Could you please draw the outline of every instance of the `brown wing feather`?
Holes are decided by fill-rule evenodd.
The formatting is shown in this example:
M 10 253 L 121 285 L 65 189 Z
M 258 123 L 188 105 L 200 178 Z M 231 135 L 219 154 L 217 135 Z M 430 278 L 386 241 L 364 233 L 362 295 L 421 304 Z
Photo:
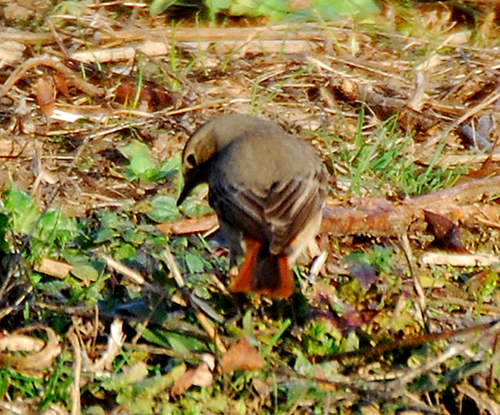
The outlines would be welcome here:
M 210 185 L 210 203 L 214 209 L 225 222 L 238 229 L 242 229 L 246 233 L 268 245 L 272 254 L 281 254 L 291 242 L 320 208 L 324 199 L 326 177 L 320 164 L 311 174 L 293 178 L 287 182 L 275 183 L 267 189 L 248 189 L 237 183 L 228 183 L 223 179 Z

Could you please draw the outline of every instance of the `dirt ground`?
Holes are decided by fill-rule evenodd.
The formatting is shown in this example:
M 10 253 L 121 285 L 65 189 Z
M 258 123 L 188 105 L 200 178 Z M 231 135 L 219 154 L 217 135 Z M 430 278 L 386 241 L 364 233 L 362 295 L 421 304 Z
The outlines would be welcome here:
M 448 4 L 420 4 L 412 10 L 387 6 L 374 22 L 356 23 L 350 20 L 325 23 L 266 25 L 264 20 L 228 19 L 215 26 L 196 24 L 191 17 L 174 24 L 166 15 L 154 18 L 140 5 L 65 3 L 56 9 L 51 2 L 0 2 L 4 26 L 0 30 L 0 190 L 5 191 L 14 186 L 32 196 L 40 212 L 61 208 L 65 215 L 97 226 L 104 212 L 115 212 L 134 226 L 143 225 L 155 196 L 178 196 L 180 179 L 177 168 L 162 168 L 170 162 L 174 166 L 188 136 L 205 121 L 229 112 L 249 113 L 270 119 L 314 144 L 331 176 L 325 218 L 318 247 L 328 253 L 318 285 L 307 283 L 305 301 L 319 313 L 345 335 L 350 330 L 359 334 L 358 345 L 378 346 L 391 339 L 389 350 L 436 342 L 432 357 L 415 359 L 415 367 L 401 367 L 401 356 L 368 364 L 346 363 L 341 381 L 318 368 L 313 378 L 325 387 L 345 391 L 345 400 L 331 398 L 331 413 L 390 413 L 401 400 L 404 413 L 499 414 L 497 344 L 499 310 L 497 282 L 499 227 L 498 124 L 500 54 L 497 9 L 489 3 L 475 4 L 474 12 Z M 177 261 L 192 270 L 180 252 L 194 240 L 194 233 L 209 231 L 214 223 L 212 214 L 162 221 Z M 375 245 L 396 251 L 393 264 L 384 269 L 382 253 L 375 273 L 364 267 L 350 267 L 348 258 Z M 153 176 L 139 175 L 122 149 L 135 142 L 146 144 L 149 162 L 159 171 Z M 274 358 L 293 366 L 284 356 L 311 333 L 296 334 L 297 328 Z M 0 303 L 9 329 L 20 312 L 9 293 Z M 248 413 L 271 411 L 268 397 L 253 384 L 262 400 L 246 408 Z M 361 411 L 355 401 L 371 387 L 371 404 Z M 483 324 L 463 341 L 456 341 L 457 332 L 475 324 Z M 427 376 L 440 387 L 419 389 L 412 382 Z M 345 282 L 368 279 L 363 297 Z M 203 298 L 221 314 L 213 285 Z M 392 376 L 383 387 L 374 379 L 382 366 Z M 95 255 L 110 255 L 114 248 L 84 245 Z M 314 413 L 305 400 L 292 403 L 304 413 Z M 328 358 L 330 352 L 309 357 L 314 366 Z M 347 360 L 356 349 L 345 344 L 339 350 Z M 255 314 L 269 324 L 274 312 L 259 311 Z M 452 359 L 451 344 L 463 358 L 463 367 Z M 232 312 L 223 317 L 238 320 L 235 304 L 229 301 Z M 482 348 L 478 346 L 477 331 L 487 339 Z M 325 397 L 314 403 L 326 411 Z M 229 343 L 230 333 L 223 330 L 223 340 Z M 121 273 L 108 262 L 112 275 Z M 398 328 L 387 323 L 390 319 L 398 320 Z M 187 309 L 191 306 L 180 302 L 177 307 Z M 375 348 L 377 356 L 387 351 Z

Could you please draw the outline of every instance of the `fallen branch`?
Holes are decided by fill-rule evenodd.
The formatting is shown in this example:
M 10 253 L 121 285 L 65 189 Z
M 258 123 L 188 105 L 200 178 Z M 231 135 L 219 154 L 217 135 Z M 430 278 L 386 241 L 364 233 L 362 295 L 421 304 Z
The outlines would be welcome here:
M 62 63 L 48 56 L 40 57 L 29 59 L 13 71 L 2 87 L 0 89 L 0 98 L 4 96 L 17 82 L 28 71 L 38 66 L 47 66 L 52 68 L 64 76 L 68 84 L 72 85 L 76 88 L 89 95 L 98 97 L 104 95 L 105 93 L 104 89 L 95 86 L 85 81 L 74 74 L 74 72 Z
M 334 200 L 328 200 L 323 212 L 322 232 L 326 232 L 336 235 L 353 235 L 384 236 L 389 237 L 400 236 L 409 231 L 423 230 L 427 225 L 425 218 L 425 211 L 430 211 L 454 221 L 464 224 L 479 224 L 500 228 L 500 205 L 478 204 L 477 202 L 494 198 L 500 194 L 500 175 L 489 178 L 474 180 L 437 192 L 427 195 L 405 200 L 401 202 L 393 202 L 380 198 L 365 198 L 353 202 L 351 206 L 338 206 Z M 185 219 L 175 223 L 158 225 L 158 228 L 164 233 L 182 234 L 205 232 L 213 228 L 216 223 L 216 217 L 213 213 L 199 218 Z
M 350 207 L 333 207 L 329 202 L 324 210 L 324 216 L 322 231 L 338 235 L 351 235 L 356 234 L 374 236 L 399 236 L 403 234 L 413 225 L 413 229 L 421 229 L 425 224 L 424 209 L 446 217 L 451 220 L 466 223 L 480 223 L 490 226 L 500 226 L 498 219 L 500 212 L 500 206 L 483 204 L 479 205 L 475 203 L 488 199 L 492 199 L 500 194 L 500 176 L 495 176 L 490 178 L 474 180 L 435 193 L 406 200 L 398 204 L 382 199 L 371 198 L 362 200 L 360 204 Z M 417 226 L 420 222 L 423 226 Z

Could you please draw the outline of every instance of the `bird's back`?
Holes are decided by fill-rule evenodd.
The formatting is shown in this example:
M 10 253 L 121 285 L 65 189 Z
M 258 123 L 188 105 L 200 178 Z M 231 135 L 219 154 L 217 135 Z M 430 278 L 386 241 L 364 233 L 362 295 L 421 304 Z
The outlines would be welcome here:
M 220 151 L 214 164 L 209 178 L 210 202 L 222 220 L 232 226 L 245 232 L 267 244 L 274 253 L 281 253 L 304 226 L 310 217 L 320 210 L 324 199 L 326 180 L 321 162 L 310 145 L 286 133 L 271 123 L 265 122 L 261 128 L 246 130 Z

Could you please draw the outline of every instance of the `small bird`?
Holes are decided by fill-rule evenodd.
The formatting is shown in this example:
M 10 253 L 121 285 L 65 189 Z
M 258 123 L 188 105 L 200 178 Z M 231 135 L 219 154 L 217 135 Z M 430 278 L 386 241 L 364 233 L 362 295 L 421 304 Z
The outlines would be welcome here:
M 294 281 L 291 269 L 300 255 L 320 230 L 327 180 L 324 167 L 311 145 L 288 134 L 276 123 L 259 118 L 240 114 L 231 114 L 219 117 L 204 124 L 194 132 L 186 144 L 182 156 L 182 170 L 184 178 L 184 186 L 177 202 L 179 206 L 195 186 L 208 181 L 209 191 L 209 204 L 217 214 L 221 230 L 229 246 L 232 281 L 229 290 L 236 292 L 264 294 L 277 298 L 288 298 L 294 291 Z M 237 259 L 244 255 L 245 259 L 238 274 Z

